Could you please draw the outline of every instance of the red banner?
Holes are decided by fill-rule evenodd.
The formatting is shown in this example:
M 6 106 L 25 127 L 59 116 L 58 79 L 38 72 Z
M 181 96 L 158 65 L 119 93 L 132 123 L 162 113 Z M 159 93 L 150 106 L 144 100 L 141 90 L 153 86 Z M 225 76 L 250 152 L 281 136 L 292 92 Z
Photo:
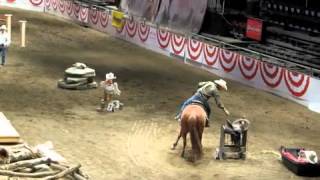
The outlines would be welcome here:
M 261 41 L 262 37 L 263 21 L 259 19 L 253 18 L 248 18 L 247 21 L 246 33 L 246 37 L 259 41 Z

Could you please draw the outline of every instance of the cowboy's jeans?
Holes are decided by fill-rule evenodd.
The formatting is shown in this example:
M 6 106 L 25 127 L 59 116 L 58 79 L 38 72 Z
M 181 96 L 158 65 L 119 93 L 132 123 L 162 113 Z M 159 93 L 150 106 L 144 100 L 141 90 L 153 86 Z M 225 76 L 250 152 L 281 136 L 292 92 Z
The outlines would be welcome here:
M 6 61 L 5 62 L 6 55 L 7 47 L 3 46 L 5 45 L 0 45 L 1 60 L 1 64 L 0 62 L 1 65 L 5 65 Z
M 193 103 L 201 103 L 203 106 L 208 116 L 209 119 L 211 113 L 211 109 L 209 103 L 208 104 L 208 99 L 201 94 L 201 93 L 198 92 L 196 93 L 191 97 L 184 102 L 181 106 L 179 115 L 180 117 L 181 113 L 187 105 L 189 105 Z

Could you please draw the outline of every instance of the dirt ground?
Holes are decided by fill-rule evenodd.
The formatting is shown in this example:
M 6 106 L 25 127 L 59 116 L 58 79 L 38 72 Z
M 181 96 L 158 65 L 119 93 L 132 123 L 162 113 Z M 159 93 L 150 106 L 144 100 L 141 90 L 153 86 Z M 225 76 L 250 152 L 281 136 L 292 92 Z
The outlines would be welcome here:
M 204 154 L 203 158 L 195 164 L 180 157 L 182 142 L 173 152 L 170 148 L 178 133 L 178 124 L 173 118 L 180 103 L 191 95 L 198 81 L 211 80 L 219 78 L 208 72 L 183 64 L 168 57 L 157 54 L 99 32 L 60 19 L 54 16 L 11 9 L 1 8 L 0 13 L 13 13 L 13 42 L 8 53 L 8 64 L 0 70 L 0 109 L 12 122 L 25 141 L 32 145 L 52 141 L 56 150 L 71 162 L 78 162 L 82 164 L 82 168 L 93 180 L 173 180 L 177 179 L 192 180 L 231 179 L 235 180 L 276 179 L 304 179 L 293 174 L 284 167 L 276 154 L 280 146 L 303 147 L 317 151 L 320 156 L 320 115 L 300 105 L 279 97 L 230 81 L 227 93 L 222 93 L 222 100 L 230 111 L 233 119 L 244 116 L 251 121 L 248 140 L 248 153 L 246 161 L 236 160 L 218 161 L 213 159 L 213 153 L 218 146 L 220 126 L 226 118 L 222 111 L 218 109 L 212 101 L 213 114 L 211 118 L 211 127 L 205 129 L 203 140 Z M 97 81 L 102 80 L 106 72 L 114 72 L 118 77 L 117 81 L 122 92 L 120 99 L 126 105 L 122 111 L 102 114 L 96 112 L 102 91 L 98 89 L 82 91 L 71 91 L 58 89 L 56 85 L 58 79 L 62 78 L 64 70 L 78 60 L 97 70 Z M 19 19 L 27 19 L 27 48 L 19 48 Z M 190 141 L 187 146 L 190 151 Z

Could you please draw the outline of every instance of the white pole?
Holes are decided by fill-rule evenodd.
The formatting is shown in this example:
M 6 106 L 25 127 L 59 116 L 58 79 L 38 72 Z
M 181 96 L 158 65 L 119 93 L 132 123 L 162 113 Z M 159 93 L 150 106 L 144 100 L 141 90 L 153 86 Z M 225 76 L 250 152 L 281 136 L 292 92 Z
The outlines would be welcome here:
M 10 40 L 11 42 L 11 22 L 12 14 L 5 14 L 6 20 L 7 32 Z
M 22 20 L 18 21 L 21 23 L 21 47 L 25 47 L 25 43 L 26 39 L 25 41 L 26 31 L 26 22 L 28 21 Z

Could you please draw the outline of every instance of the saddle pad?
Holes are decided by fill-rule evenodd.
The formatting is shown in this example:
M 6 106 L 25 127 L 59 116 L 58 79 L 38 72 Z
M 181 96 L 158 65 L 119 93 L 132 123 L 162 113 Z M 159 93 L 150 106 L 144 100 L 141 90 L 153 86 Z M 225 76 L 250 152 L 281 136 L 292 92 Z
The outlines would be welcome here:
M 197 105 L 201 107 L 206 113 L 206 114 L 208 118 L 208 112 L 207 112 L 205 107 L 203 103 L 201 101 L 193 100 L 191 104 L 189 105 Z

